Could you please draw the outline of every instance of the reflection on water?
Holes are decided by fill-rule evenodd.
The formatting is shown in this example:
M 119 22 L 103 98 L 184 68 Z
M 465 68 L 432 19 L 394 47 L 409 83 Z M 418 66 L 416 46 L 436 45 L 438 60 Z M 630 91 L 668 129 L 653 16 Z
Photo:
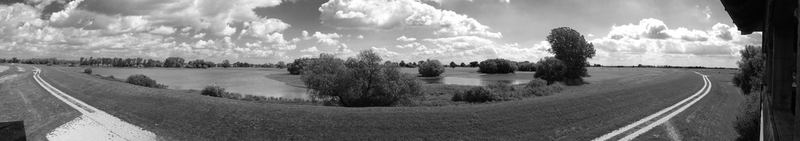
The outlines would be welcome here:
M 189 89 L 202 90 L 205 86 L 212 85 L 217 85 L 226 88 L 227 91 L 232 92 L 250 95 L 273 97 L 309 99 L 309 95 L 305 88 L 296 87 L 288 85 L 282 82 L 270 79 L 265 76 L 271 73 L 278 73 L 278 72 L 255 70 L 234 70 L 212 69 L 161 69 L 157 68 L 151 69 L 119 68 L 95 68 L 93 73 L 105 76 L 112 75 L 117 78 L 124 79 L 133 74 L 143 74 L 163 84 L 168 85 L 170 89 Z
M 473 78 L 451 77 L 443 77 L 441 78 L 428 78 L 420 79 L 424 82 L 430 84 L 448 84 L 459 85 L 480 86 L 484 86 L 493 83 L 499 82 L 514 85 L 527 83 L 531 80 L 494 80 L 482 78 Z

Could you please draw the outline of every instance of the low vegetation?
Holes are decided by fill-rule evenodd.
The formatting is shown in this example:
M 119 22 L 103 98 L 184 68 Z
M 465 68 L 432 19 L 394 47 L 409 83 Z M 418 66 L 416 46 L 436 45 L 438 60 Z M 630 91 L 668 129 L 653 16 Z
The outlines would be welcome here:
M 479 63 L 479 72 L 483 73 L 496 74 L 514 73 L 517 69 L 517 65 L 513 62 L 509 60 L 503 59 L 498 59 L 500 58 L 496 59 L 488 59 Z
M 83 73 L 90 74 L 92 74 L 92 69 L 90 68 L 85 68 L 83 71 Z
M 535 78 L 539 78 L 544 80 L 548 83 L 546 84 L 551 84 L 557 81 L 560 81 L 564 79 L 564 75 L 566 67 L 563 62 L 553 57 L 545 57 L 538 62 L 537 70 L 534 75 Z
M 748 94 L 755 91 L 760 91 L 763 84 L 761 79 L 764 75 L 765 61 L 764 59 L 765 55 L 761 51 L 760 47 L 750 46 L 746 46 L 744 50 L 740 51 L 741 56 L 742 56 L 741 60 L 737 62 L 739 67 L 740 72 L 735 75 L 732 81 L 737 86 L 742 90 L 744 94 Z
M 295 59 L 294 62 L 287 65 L 287 71 L 288 71 L 293 75 L 300 75 L 306 65 L 307 66 L 312 60 L 313 62 L 313 58 L 298 58 L 300 59 Z
M 294 104 L 315 105 L 319 105 L 323 103 L 314 100 L 298 99 L 294 99 L 278 97 L 271 97 L 261 96 L 249 95 L 231 92 L 229 92 L 223 87 L 215 85 L 205 86 L 201 91 L 201 95 L 215 97 L 231 99 L 238 100 L 255 102 L 274 103 L 290 103 Z
M 420 64 L 419 68 L 418 66 L 418 71 L 421 77 L 437 77 L 441 74 L 445 72 L 445 70 L 440 61 L 436 60 L 432 60 L 428 59 L 428 60 Z
M 343 106 L 353 107 L 376 106 L 391 106 L 402 100 L 421 95 L 419 82 L 411 75 L 402 73 L 398 70 L 397 66 L 381 64 L 382 59 L 378 54 L 371 50 L 361 51 L 355 58 L 349 58 L 345 61 L 328 54 L 322 54 L 306 68 L 302 74 L 302 78 L 305 84 L 311 91 L 312 95 L 319 98 L 326 99 Z
M 747 95 L 747 100 L 742 104 L 740 112 L 741 112 L 737 119 L 735 127 L 736 131 L 741 135 L 737 140 L 758 140 L 759 134 L 759 124 L 760 94 L 762 91 L 764 72 L 765 56 L 759 47 L 751 46 L 746 46 L 744 50 L 740 51 L 742 57 L 738 64 L 739 68 L 739 72 L 733 76 L 733 83 L 740 88 L 745 95 Z
M 153 88 L 167 88 L 167 86 L 162 84 L 159 84 L 154 80 L 144 75 L 140 74 L 136 74 L 128 77 L 125 82 L 128 83 L 141 86 Z
M 480 87 L 474 87 L 467 90 L 463 92 L 454 94 L 451 101 L 462 101 L 474 103 L 479 103 L 493 101 L 502 101 L 520 99 L 528 97 L 537 96 L 547 96 L 559 92 L 563 89 L 561 85 L 557 83 L 552 85 L 547 85 L 545 81 L 540 79 L 535 79 L 524 85 L 518 85 L 514 86 L 507 83 L 493 83 L 486 86 Z
M 528 61 L 523 61 L 525 62 L 521 62 L 517 63 L 518 69 L 518 71 L 536 71 L 536 67 L 537 67 L 536 63 L 532 63 Z

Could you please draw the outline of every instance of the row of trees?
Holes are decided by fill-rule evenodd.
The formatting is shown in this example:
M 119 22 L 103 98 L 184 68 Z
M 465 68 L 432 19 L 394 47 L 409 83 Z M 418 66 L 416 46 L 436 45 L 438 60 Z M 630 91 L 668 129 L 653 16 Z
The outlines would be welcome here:
M 39 58 L 19 59 L 14 57 L 9 59 L 4 58 L 0 58 L 0 63 L 12 63 L 35 64 L 60 65 L 81 66 L 92 66 L 115 67 L 157 67 L 180 68 L 205 68 L 222 67 L 226 68 L 231 67 L 254 67 L 277 68 L 282 68 L 287 67 L 285 63 L 281 61 L 275 64 L 271 63 L 261 64 L 253 64 L 245 62 L 236 62 L 232 63 L 228 60 L 224 60 L 220 63 L 215 63 L 211 61 L 206 61 L 202 59 L 199 59 L 187 61 L 186 59 L 179 57 L 169 57 L 162 61 L 160 60 L 137 58 L 120 58 L 98 57 L 100 58 L 90 57 L 86 58 L 82 57 L 77 60 L 62 60 L 54 58 Z

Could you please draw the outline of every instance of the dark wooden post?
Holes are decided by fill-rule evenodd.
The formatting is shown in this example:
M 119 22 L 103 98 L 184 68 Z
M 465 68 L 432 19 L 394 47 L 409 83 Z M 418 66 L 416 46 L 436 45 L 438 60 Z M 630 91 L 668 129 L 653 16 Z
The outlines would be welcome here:
M 772 97 L 774 101 L 772 107 L 774 112 L 772 113 L 775 119 L 775 125 L 778 126 L 778 140 L 794 140 L 794 115 L 795 99 L 792 85 L 793 81 L 792 74 L 795 67 L 795 63 L 794 49 L 796 48 L 797 36 L 797 24 L 794 12 L 797 6 L 797 1 L 779 0 L 774 0 L 770 5 L 768 21 L 769 27 L 766 32 L 771 34 L 771 54 L 768 60 L 772 60 L 771 81 L 770 85 Z

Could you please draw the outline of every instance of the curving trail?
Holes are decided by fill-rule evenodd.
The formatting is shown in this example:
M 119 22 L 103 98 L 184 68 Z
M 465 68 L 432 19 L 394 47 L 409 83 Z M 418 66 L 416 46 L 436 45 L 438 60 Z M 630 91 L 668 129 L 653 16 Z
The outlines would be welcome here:
M 55 88 L 126 122 L 139 126 L 144 130 L 158 134 L 158 139 L 173 140 L 250 140 L 254 139 L 325 140 L 382 140 L 401 139 L 444 140 L 464 139 L 477 140 L 589 140 L 597 138 L 648 117 L 652 117 L 607 139 L 633 139 L 641 132 L 646 132 L 686 109 L 706 95 L 696 91 L 710 91 L 710 81 L 690 71 L 682 70 L 654 70 L 663 72 L 656 75 L 609 79 L 583 86 L 571 87 L 558 95 L 497 103 L 438 107 L 383 107 L 355 108 L 255 103 L 201 96 L 195 91 L 144 88 L 119 82 L 100 79 L 63 68 L 54 68 L 41 66 L 41 79 Z
M 48 140 L 81 140 L 87 137 L 103 140 L 139 140 L 143 141 L 152 140 L 156 140 L 156 136 L 151 132 L 141 129 L 141 128 L 126 122 L 107 113 L 70 96 L 54 87 L 40 77 L 40 69 L 34 67 L 33 77 L 39 85 L 52 95 L 81 113 L 81 116 L 57 128 L 46 136 Z
M 650 131 L 656 126 L 663 124 L 678 114 L 684 111 L 695 103 L 700 100 L 707 95 L 710 91 L 712 86 L 708 76 L 697 72 L 696 73 L 702 77 L 704 82 L 704 86 L 698 91 L 694 94 L 687 98 L 671 106 L 661 110 L 640 120 L 604 135 L 597 138 L 593 139 L 594 141 L 617 140 L 627 141 L 632 140 L 644 133 Z M 668 112 L 670 114 L 663 115 Z

